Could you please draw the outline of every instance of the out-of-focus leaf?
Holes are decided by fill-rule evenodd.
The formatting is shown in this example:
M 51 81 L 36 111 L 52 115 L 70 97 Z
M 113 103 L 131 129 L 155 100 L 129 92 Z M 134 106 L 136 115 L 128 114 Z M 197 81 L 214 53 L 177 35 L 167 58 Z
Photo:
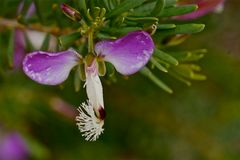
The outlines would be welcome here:
M 78 7 L 80 12 L 80 13 L 85 14 L 86 14 L 87 11 L 86 2 L 85 0 L 74 0 L 74 1 Z
M 140 71 L 141 73 L 142 74 L 151 80 L 158 86 L 165 91 L 171 94 L 172 93 L 173 93 L 172 89 L 171 89 L 163 82 L 154 75 L 147 67 L 145 67 Z
M 34 139 L 33 138 L 27 137 L 26 140 L 30 150 L 32 156 L 36 158 L 37 159 L 48 159 L 50 156 L 50 154 L 47 148 L 40 143 Z
M 172 36 L 168 37 L 163 40 L 162 44 L 164 44 L 164 45 L 169 47 L 170 46 L 174 46 L 178 45 L 182 43 L 190 37 L 190 35 L 188 34 L 179 34 Z
M 206 76 L 201 74 L 194 73 L 194 71 L 187 65 L 179 65 L 175 67 L 170 68 L 173 70 L 173 71 L 186 78 L 192 79 L 195 80 L 206 80 Z
M 24 37 L 26 45 L 26 51 L 32 51 L 36 49 L 34 48 L 32 43 L 26 33 L 25 31 L 24 33 Z
M 177 1 L 178 0 L 165 0 L 165 4 L 166 2 L 165 7 L 169 7 L 175 5 Z
M 150 61 L 151 61 L 154 66 L 156 66 L 156 68 L 157 68 L 161 71 L 165 72 L 169 72 L 168 71 L 164 66 L 159 63 L 152 57 Z
M 12 15 L 12 11 L 16 11 L 20 2 L 19 0 L 1 0 L 1 6 L 0 15 L 3 16 L 7 16 Z
M 98 32 L 96 36 L 98 37 L 96 38 L 103 39 L 116 39 L 116 37 L 114 37 L 106 33 L 104 33 Z
M 45 51 L 48 50 L 49 46 L 50 38 L 50 34 L 46 34 L 46 35 L 41 47 L 41 50 Z
M 188 86 L 191 86 L 191 82 L 187 80 L 177 73 L 171 70 L 170 69 L 169 74 L 175 78 Z
M 87 15 L 87 8 L 86 1 L 84 0 L 74 0 L 74 1 L 77 6 L 82 17 L 87 24 L 90 25 L 91 23 L 88 18 Z
M 75 41 L 79 39 L 81 36 L 80 32 L 75 32 L 73 33 L 72 33 L 68 35 L 64 35 L 59 37 L 59 42 L 61 45 L 66 47 L 75 43 Z
M 191 51 L 179 52 L 174 52 L 170 53 L 177 59 L 179 60 L 177 61 L 186 62 L 197 61 L 203 58 L 205 53 L 208 51 L 205 49 L 200 49 L 198 50 Z
M 126 0 L 124 1 L 118 5 L 115 9 L 111 10 L 107 15 L 107 18 L 109 18 L 120 15 L 125 12 L 130 10 L 131 9 L 136 7 L 140 5 L 146 1 L 147 0 Z
M 109 79 L 108 83 L 109 81 L 109 83 L 114 82 L 114 84 L 117 80 L 115 72 L 116 74 L 116 71 L 113 65 L 107 62 L 105 63 L 106 67 L 106 72 L 107 70 L 106 75 L 107 79 Z
M 13 60 L 14 46 L 14 32 L 12 29 L 9 34 L 9 40 L 8 44 L 7 51 L 8 64 L 11 69 L 13 66 Z
M 190 68 L 194 71 L 201 71 L 201 67 L 199 65 L 193 64 L 183 64 L 181 65 L 185 65 Z
M 152 16 L 156 16 L 160 15 L 163 10 L 165 6 L 165 0 L 157 0 L 156 3 L 155 7 L 154 8 L 151 13 Z
M 180 15 L 188 13 L 195 11 L 198 7 L 197 5 L 184 5 L 186 6 L 181 6 L 171 7 L 164 9 L 162 13 L 161 12 L 160 17 L 167 17 Z
M 158 29 L 154 35 L 153 36 L 153 37 L 155 41 L 156 42 L 160 42 L 160 44 L 165 44 L 165 40 L 169 38 L 171 36 L 177 35 L 180 34 L 193 34 L 201 32 L 205 27 L 205 25 L 203 24 L 179 24 L 181 25 L 176 25 L 176 27 L 172 29 L 162 30 Z
M 94 10 L 95 4 L 95 0 L 88 0 L 86 1 L 88 5 L 88 7 L 92 12 Z
M 165 37 L 167 36 L 179 34 L 192 34 L 200 32 L 205 28 L 205 25 L 203 24 L 183 24 L 179 25 L 176 25 L 176 27 L 172 29 L 162 31 L 160 30 L 157 31 L 156 37 L 161 37 L 165 36 Z
M 131 15 L 138 16 L 149 16 L 150 14 L 149 10 L 150 11 L 153 10 L 154 6 L 155 8 L 156 2 L 149 2 L 151 3 L 147 3 L 138 7 L 134 9 L 132 13 L 130 13 Z
M 103 8 L 104 8 L 108 11 L 112 10 L 111 9 L 108 2 L 110 0 L 97 0 L 98 5 Z
M 121 29 L 117 28 L 115 28 L 111 27 L 113 28 L 108 28 L 102 29 L 102 31 L 108 33 L 116 35 L 116 34 L 119 35 L 124 35 L 130 32 L 139 30 L 143 29 L 140 27 L 122 27 Z
M 140 6 L 136 8 L 135 8 L 131 14 L 131 15 L 140 16 L 147 16 L 151 15 L 149 11 L 153 11 L 153 10 L 156 6 L 156 1 L 150 1 L 147 3 L 143 3 L 145 4 Z M 176 2 L 176 0 L 165 0 L 165 8 L 167 8 L 171 6 L 174 6 Z M 157 15 L 152 15 L 155 16 Z
M 42 13 L 41 8 L 40 4 L 41 4 L 40 0 L 34 0 L 34 2 L 36 9 L 36 13 L 39 19 L 42 23 L 44 22 L 43 13 L 42 15 L 43 12 Z
M 157 27 L 158 31 L 159 30 L 171 29 L 176 28 L 176 25 L 174 24 L 158 24 Z
M 125 17 L 126 20 L 130 21 L 134 21 L 140 23 L 156 23 L 158 20 L 158 18 L 154 17 Z
M 160 59 L 166 62 L 174 65 L 178 65 L 178 63 L 177 59 L 176 59 L 170 55 L 156 48 L 155 49 L 153 56 L 155 56 L 155 57 Z
M 121 3 L 119 2 L 121 1 L 112 0 L 108 0 L 108 5 L 111 10 L 112 10 Z

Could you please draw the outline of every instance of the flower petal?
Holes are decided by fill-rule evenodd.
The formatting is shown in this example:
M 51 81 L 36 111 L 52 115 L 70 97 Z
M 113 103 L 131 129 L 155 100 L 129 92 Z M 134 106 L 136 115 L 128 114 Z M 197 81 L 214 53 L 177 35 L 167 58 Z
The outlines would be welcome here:
M 32 16 L 36 11 L 36 7 L 34 2 L 32 2 L 29 7 L 25 15 L 25 18 L 28 18 Z M 23 12 L 24 4 L 25 6 L 25 1 L 23 0 L 19 3 L 17 10 L 17 13 L 18 15 L 22 13 L 20 12 Z
M 133 74 L 140 70 L 149 60 L 154 50 L 154 43 L 151 37 L 147 32 L 143 31 L 135 31 L 129 33 L 125 36 L 118 39 L 114 41 L 102 41 L 96 44 L 95 47 L 95 52 L 96 52 L 98 56 L 103 56 L 104 60 L 109 62 L 112 63 L 118 72 L 124 75 L 128 75 Z
M 26 18 L 28 18 L 32 16 L 36 11 L 36 7 L 34 3 L 35 2 L 32 2 L 28 9 L 28 10 L 26 14 Z
M 196 11 L 186 14 L 174 17 L 174 19 L 183 20 L 190 20 L 198 18 L 207 14 L 211 12 L 213 12 L 217 10 L 221 7 L 223 7 L 224 3 L 224 0 L 198 0 L 194 3 L 194 1 L 190 0 L 185 0 L 187 1 L 179 2 L 180 6 L 181 4 L 196 4 L 198 5 L 198 9 Z
M 43 32 L 36 31 L 32 30 L 28 30 L 27 29 L 26 34 L 34 49 L 40 49 L 47 35 L 47 33 Z M 50 35 L 49 44 L 48 51 L 55 51 L 57 47 L 57 38 L 52 35 Z
M 23 69 L 26 75 L 30 77 L 33 80 L 39 83 L 49 85 L 56 85 L 61 83 L 66 80 L 71 70 L 78 62 L 81 57 L 80 56 L 80 55 L 73 50 L 69 50 L 65 51 L 56 53 L 52 53 L 40 51 L 36 51 L 31 53 L 26 56 L 23 62 Z
M 103 90 L 102 85 L 100 79 L 98 75 L 98 72 L 97 63 L 95 59 L 90 66 L 87 66 L 86 64 L 86 89 L 88 98 L 91 103 L 95 109 L 97 111 L 102 108 L 104 108 L 103 95 Z
M 0 159 L 3 160 L 25 160 L 29 158 L 30 152 L 30 151 L 22 136 L 20 134 L 16 133 L 10 133 L 0 141 Z

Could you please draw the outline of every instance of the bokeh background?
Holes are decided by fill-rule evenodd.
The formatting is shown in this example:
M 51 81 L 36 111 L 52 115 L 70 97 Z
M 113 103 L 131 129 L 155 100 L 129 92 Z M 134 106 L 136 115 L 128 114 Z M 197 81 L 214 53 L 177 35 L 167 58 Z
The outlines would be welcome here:
M 223 13 L 208 15 L 195 21 L 206 24 L 206 29 L 201 33 L 193 36 L 185 42 L 178 48 L 183 50 L 201 48 L 207 48 L 208 52 L 205 57 L 200 63 L 208 79 L 202 82 L 195 82 L 190 88 L 178 81 L 163 74 L 162 78 L 174 89 L 174 94 L 170 95 L 161 90 L 139 73 L 126 79 L 119 75 L 117 83 L 110 84 L 106 81 L 103 81 L 105 105 L 107 116 L 105 123 L 105 132 L 97 142 L 85 142 L 76 126 L 74 119 L 76 108 L 86 97 L 84 89 L 76 93 L 72 85 L 73 77 L 69 78 L 64 86 L 52 87 L 40 85 L 32 81 L 20 72 L 10 71 L 0 77 L 0 141 L 3 142 L 9 134 L 18 134 L 24 142 L 30 154 L 30 159 L 44 159 L 72 160 L 81 159 L 85 160 L 100 159 L 153 159 L 176 160 L 235 160 L 240 159 L 240 29 L 239 13 L 240 5 L 240 0 L 227 0 Z

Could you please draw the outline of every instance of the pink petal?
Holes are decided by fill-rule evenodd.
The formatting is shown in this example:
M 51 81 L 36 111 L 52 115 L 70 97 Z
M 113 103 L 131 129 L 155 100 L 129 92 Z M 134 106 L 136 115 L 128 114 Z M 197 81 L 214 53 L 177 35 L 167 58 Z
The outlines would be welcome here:
M 223 6 L 224 2 L 224 0 L 196 0 L 196 2 L 191 0 L 186 0 L 188 1 L 179 2 L 180 6 L 182 4 L 196 4 L 198 5 L 198 9 L 196 11 L 186 14 L 174 17 L 174 19 L 183 20 L 190 20 L 198 18 L 207 14 L 211 12 L 214 12 L 219 6 Z
M 78 62 L 81 58 L 79 54 L 72 50 L 68 50 L 62 52 L 52 53 L 40 51 L 36 51 L 31 53 L 27 55 L 23 61 L 23 69 L 26 75 L 30 77 L 33 80 L 39 83 L 49 85 L 56 85 L 61 83 L 66 80 L 71 70 L 74 66 L 78 64 Z
M 96 44 L 95 47 L 95 52 L 96 52 L 98 56 L 103 57 L 105 61 L 112 63 L 118 72 L 124 75 L 128 75 L 133 74 L 140 70 L 143 66 L 144 67 L 149 60 L 154 50 L 154 43 L 151 37 L 147 32 L 143 31 L 135 31 L 127 34 L 127 35 L 120 38 L 114 41 L 102 41 Z

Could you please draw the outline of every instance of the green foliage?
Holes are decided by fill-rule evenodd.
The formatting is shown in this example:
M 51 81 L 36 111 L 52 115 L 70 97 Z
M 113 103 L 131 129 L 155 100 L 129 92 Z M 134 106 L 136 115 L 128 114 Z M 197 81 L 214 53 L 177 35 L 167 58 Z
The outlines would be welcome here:
M 123 13 L 129 11 L 129 10 L 141 5 L 141 4 L 145 2 L 147 0 L 126 0 L 124 1 L 117 6 L 107 14 L 107 18 L 110 18 L 115 16 L 119 16 Z M 108 1 L 111 2 L 111 1 L 112 0 Z
M 78 32 L 75 32 L 67 35 L 63 35 L 58 38 L 59 40 L 60 45 L 66 47 L 68 47 L 74 44 L 74 42 L 78 40 L 81 36 L 82 35 Z
M 197 6 L 195 5 L 186 5 L 184 6 L 176 6 L 170 7 L 164 10 L 163 11 L 161 15 L 159 16 L 163 17 L 167 17 L 180 15 L 192 12 L 196 10 L 197 8 Z

